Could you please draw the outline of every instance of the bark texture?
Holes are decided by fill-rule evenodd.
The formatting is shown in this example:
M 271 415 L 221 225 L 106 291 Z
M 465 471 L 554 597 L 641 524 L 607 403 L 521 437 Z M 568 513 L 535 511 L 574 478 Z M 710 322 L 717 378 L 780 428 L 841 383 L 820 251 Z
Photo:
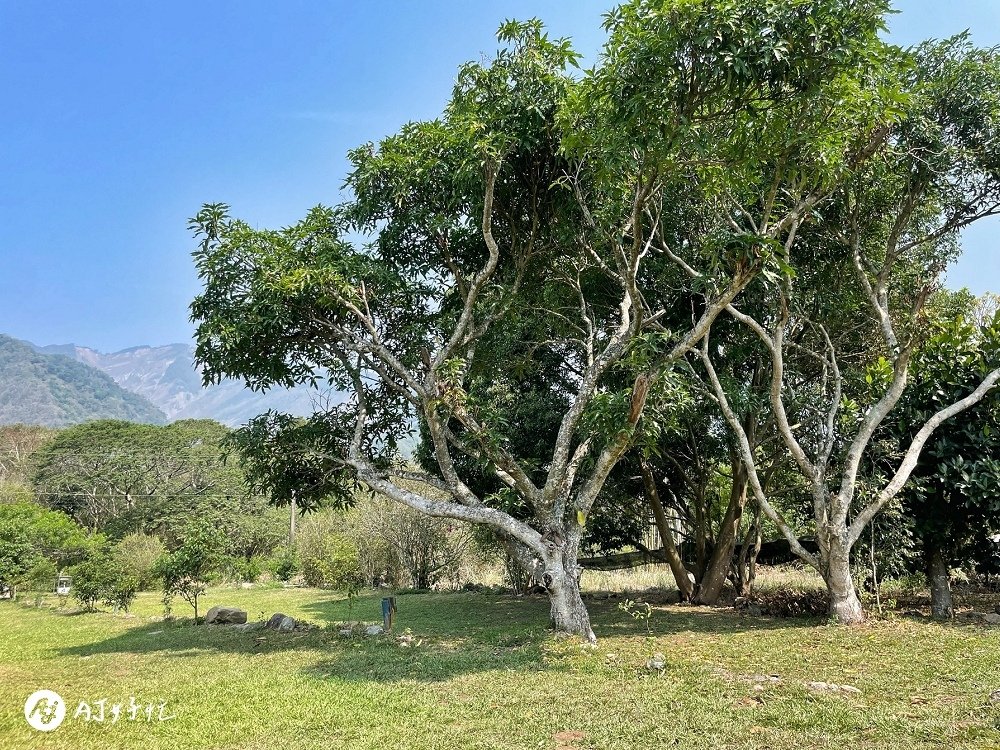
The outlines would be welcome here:
M 931 596 L 931 608 L 932 616 L 936 619 L 951 619 L 954 615 L 954 608 L 950 583 L 950 571 L 940 548 L 932 547 L 927 553 L 927 578 Z
M 701 580 L 694 600 L 699 603 L 711 605 L 717 603 L 725 585 L 733 560 L 738 535 L 747 498 L 748 473 L 742 461 L 738 456 L 734 456 L 732 463 L 732 488 L 727 510 L 720 526 L 715 546 Z

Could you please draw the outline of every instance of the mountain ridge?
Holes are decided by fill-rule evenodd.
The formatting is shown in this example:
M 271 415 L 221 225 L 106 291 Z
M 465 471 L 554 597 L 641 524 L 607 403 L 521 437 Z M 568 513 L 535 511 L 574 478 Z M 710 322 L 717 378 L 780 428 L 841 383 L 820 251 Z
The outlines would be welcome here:
M 0 424 L 26 423 L 60 427 L 96 419 L 119 419 L 163 425 L 167 420 L 167 415 L 146 398 L 121 386 L 108 374 L 61 352 L 41 352 L 32 344 L 0 333 Z
M 63 355 L 104 372 L 125 390 L 141 395 L 161 410 L 170 421 L 191 418 L 210 418 L 232 426 L 240 425 L 255 416 L 271 409 L 301 416 L 311 414 L 314 399 L 321 393 L 304 386 L 291 389 L 275 388 L 265 392 L 252 391 L 239 381 L 225 380 L 218 384 L 203 387 L 200 371 L 194 360 L 194 347 L 189 344 L 139 345 L 109 353 L 72 343 L 40 346 L 35 345 L 36 350 L 45 354 Z

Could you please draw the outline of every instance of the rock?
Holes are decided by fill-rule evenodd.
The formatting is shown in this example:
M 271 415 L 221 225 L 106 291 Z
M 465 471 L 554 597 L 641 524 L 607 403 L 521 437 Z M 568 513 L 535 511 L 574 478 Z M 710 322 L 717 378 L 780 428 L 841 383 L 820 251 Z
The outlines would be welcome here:
M 214 606 L 208 612 L 205 618 L 205 623 L 222 625 L 243 624 L 247 622 L 247 612 L 238 608 L 221 606 Z
M 247 622 L 249 623 L 238 624 L 233 626 L 233 630 L 240 632 L 250 632 L 261 629 L 265 626 L 265 622 Z
M 844 684 L 839 686 L 840 691 L 852 694 L 861 694 L 861 690 L 854 686 Z
M 365 630 L 365 634 L 368 636 L 376 636 L 381 635 L 385 632 L 381 625 L 369 625 Z
M 646 668 L 651 671 L 659 671 L 661 672 L 665 669 L 666 663 L 664 654 L 657 652 L 646 662 Z
M 279 612 L 272 615 L 268 620 L 264 626 L 269 629 L 276 630 L 278 626 L 281 622 L 287 615 Z
M 343 628 L 339 630 L 340 635 L 344 637 L 351 637 L 353 634 L 353 628 Z
M 986 624 L 993 625 L 1000 625 L 1000 613 L 994 613 L 989 613 L 984 616 L 983 619 Z
M 295 629 L 296 625 L 295 619 L 282 613 L 275 613 L 267 622 L 265 627 L 279 632 L 286 633 L 291 632 Z
M 990 693 L 989 699 L 991 703 L 1000 703 L 1000 690 L 995 690 Z

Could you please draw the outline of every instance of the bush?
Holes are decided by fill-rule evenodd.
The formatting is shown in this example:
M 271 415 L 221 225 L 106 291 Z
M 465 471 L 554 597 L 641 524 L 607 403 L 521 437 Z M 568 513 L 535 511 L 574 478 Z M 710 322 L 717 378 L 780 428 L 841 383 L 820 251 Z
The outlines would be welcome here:
M 353 512 L 352 538 L 359 552 L 359 558 L 366 558 L 366 548 L 373 547 L 390 557 L 384 561 L 386 571 L 401 570 L 413 588 L 429 589 L 444 579 L 457 586 L 460 568 L 472 539 L 469 526 L 450 519 L 433 518 L 383 497 L 370 497 L 360 501 Z M 378 559 L 377 555 L 369 555 L 374 559 Z
M 141 533 L 132 533 L 122 538 L 114 547 L 113 555 L 115 562 L 122 572 L 137 581 L 138 590 L 151 590 L 157 586 L 157 578 L 155 571 L 156 561 L 166 552 L 163 544 L 158 537 Z
M 26 588 L 31 591 L 40 592 L 53 592 L 58 574 L 57 566 L 51 561 L 46 559 L 40 559 L 30 568 L 26 575 Z
M 222 565 L 223 573 L 229 580 L 237 582 L 254 582 L 260 577 L 264 569 L 264 565 L 260 557 L 252 557 L 248 559 L 241 557 L 230 557 L 225 559 Z
M 286 549 L 268 560 L 266 567 L 276 579 L 287 583 L 299 570 L 299 564 L 295 551 Z
M 109 558 L 102 554 L 96 553 L 72 568 L 72 596 L 88 611 L 95 611 L 97 602 L 113 583 L 113 574 Z
M 327 512 L 311 516 L 303 523 L 296 541 L 297 554 L 303 577 L 307 585 L 355 591 L 360 587 L 362 578 L 357 549 L 352 539 L 347 536 L 344 514 L 337 512 Z
M 112 576 L 108 579 L 101 593 L 102 602 L 107 606 L 115 610 L 127 612 L 130 608 L 140 588 L 139 578 L 132 574 L 126 572 L 117 566 L 112 572 Z
M 189 523 L 184 532 L 183 541 L 179 547 L 172 552 L 161 557 L 157 562 L 155 569 L 163 581 L 164 603 L 168 609 L 172 597 L 178 595 L 193 607 L 196 625 L 199 618 L 199 599 L 206 589 L 209 577 L 218 570 L 225 543 L 225 537 L 212 522 L 206 519 L 199 519 Z

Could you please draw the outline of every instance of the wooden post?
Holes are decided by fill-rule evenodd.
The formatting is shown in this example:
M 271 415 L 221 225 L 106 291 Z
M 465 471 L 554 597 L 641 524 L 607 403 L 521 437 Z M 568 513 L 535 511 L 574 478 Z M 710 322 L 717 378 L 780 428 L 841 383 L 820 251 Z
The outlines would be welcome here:
M 386 633 L 390 631 L 392 627 L 396 608 L 395 597 L 386 597 L 382 599 L 383 629 Z

